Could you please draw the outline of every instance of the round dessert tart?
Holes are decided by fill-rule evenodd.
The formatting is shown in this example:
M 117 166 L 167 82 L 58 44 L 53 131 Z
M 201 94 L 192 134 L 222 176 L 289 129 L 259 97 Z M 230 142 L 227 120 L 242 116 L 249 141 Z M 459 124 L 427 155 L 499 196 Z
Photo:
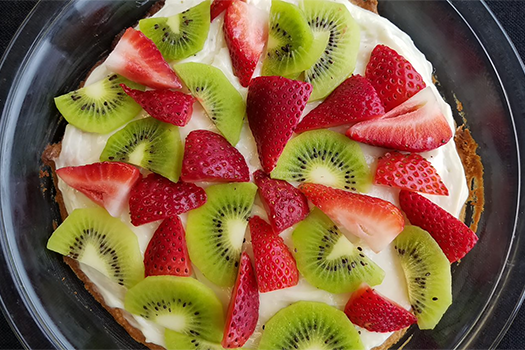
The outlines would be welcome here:
M 480 176 L 481 164 L 475 153 L 456 147 L 454 136 L 474 146 L 475 142 L 460 128 L 457 132 L 450 108 L 433 84 L 432 67 L 406 34 L 377 14 L 373 1 L 355 5 L 347 1 L 215 0 L 164 1 L 135 27 L 126 29 L 105 61 L 94 68 L 80 89 L 55 98 L 57 108 L 69 123 L 52 159 L 65 220 L 49 239 L 47 248 L 61 254 L 91 292 L 135 339 L 153 349 L 291 348 L 356 349 L 385 348 L 398 341 L 409 326 L 432 330 L 452 303 L 451 264 L 465 257 L 479 239 L 460 219 L 469 194 L 466 177 Z M 476 174 L 465 174 L 462 158 L 475 165 Z

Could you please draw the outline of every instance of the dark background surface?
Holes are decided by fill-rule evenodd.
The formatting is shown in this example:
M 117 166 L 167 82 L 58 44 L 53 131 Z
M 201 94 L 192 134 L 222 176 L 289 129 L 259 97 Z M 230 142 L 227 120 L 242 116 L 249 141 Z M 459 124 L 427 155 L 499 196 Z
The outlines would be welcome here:
M 488 1 L 489 6 L 505 29 L 514 43 L 522 59 L 525 58 L 525 0 L 508 0 L 506 1 Z M 0 55 L 3 55 L 18 27 L 23 21 L 34 5 L 35 1 L 0 0 Z M 525 349 L 525 307 L 519 313 L 507 334 L 500 343 L 498 349 Z M 0 349 L 20 349 L 21 345 L 15 335 L 10 328 L 4 317 L 0 316 Z M 5 87 L 0 85 L 0 89 Z

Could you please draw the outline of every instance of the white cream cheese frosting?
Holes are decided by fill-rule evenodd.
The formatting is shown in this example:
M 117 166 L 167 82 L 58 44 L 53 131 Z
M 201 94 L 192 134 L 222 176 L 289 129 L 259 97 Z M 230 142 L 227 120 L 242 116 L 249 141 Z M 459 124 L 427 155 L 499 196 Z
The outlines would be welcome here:
M 426 84 L 431 87 L 452 130 L 455 126 L 450 107 L 441 97 L 432 82 L 432 66 L 415 46 L 411 38 L 386 19 L 352 4 L 346 0 L 334 0 L 345 5 L 361 28 L 361 40 L 357 63 L 354 73 L 364 75 L 366 65 L 372 51 L 377 44 L 387 45 L 406 58 L 422 76 Z M 453 140 L 440 148 L 420 154 L 431 162 L 449 190 L 450 196 L 424 195 L 457 218 L 469 194 L 462 165 Z M 259 322 L 256 330 L 245 347 L 255 348 L 260 337 L 262 325 L 266 322 L 279 310 L 296 301 L 303 300 L 321 301 L 342 310 L 350 294 L 332 294 L 313 287 L 302 276 L 299 284 L 291 288 L 260 294 Z M 97 162 L 110 134 L 102 135 L 84 132 L 68 124 L 63 138 L 61 155 L 55 160 L 57 169 L 68 166 L 78 166 Z M 248 90 L 242 87 L 233 73 L 230 57 L 222 32 L 223 15 L 213 21 L 203 50 L 184 61 L 200 62 L 212 65 L 222 70 L 244 98 Z M 385 278 L 381 285 L 374 287 L 377 291 L 408 309 L 410 305 L 403 273 L 391 246 L 377 254 L 365 248 L 365 254 L 379 265 L 385 272 Z M 81 269 L 97 287 L 108 306 L 123 309 L 124 290 L 89 266 L 81 265 Z M 254 140 L 246 121 L 237 148 L 245 157 L 251 173 L 261 168 Z M 128 321 L 145 335 L 146 341 L 164 346 L 163 328 L 138 316 L 126 314 Z M 59 188 L 62 192 L 66 209 L 70 213 L 73 209 L 97 206 L 86 197 L 59 180 Z M 195 102 L 193 115 L 187 126 L 179 128 L 183 141 L 189 132 L 196 129 L 217 130 L 200 105 Z M 160 221 L 136 227 L 131 224 L 128 212 L 126 209 L 120 218 L 138 237 L 140 248 L 143 254 Z M 203 0 L 166 0 L 166 5 L 154 16 L 163 17 L 174 15 L 194 6 Z M 359 329 L 365 348 L 370 349 L 380 345 L 392 334 L 369 332 L 363 329 Z M 383 186 L 374 185 L 367 194 L 384 199 L 398 205 L 398 190 Z M 195 277 L 213 289 L 227 311 L 231 289 L 214 286 L 196 269 Z M 375 171 L 377 158 L 385 153 L 386 149 L 360 144 L 371 171 Z M 102 63 L 87 79 L 86 85 L 96 82 L 110 73 Z M 268 16 L 272 0 L 247 0 Z M 260 201 L 256 199 L 252 214 L 266 218 L 266 214 Z M 292 227 L 280 234 L 291 248 Z M 307 105 L 303 117 L 318 104 L 314 102 Z M 247 251 L 251 255 L 251 246 L 247 238 Z M 182 223 L 186 223 L 186 215 L 181 215 Z M 146 117 L 146 113 L 142 112 L 137 118 Z M 259 75 L 260 63 L 254 75 Z

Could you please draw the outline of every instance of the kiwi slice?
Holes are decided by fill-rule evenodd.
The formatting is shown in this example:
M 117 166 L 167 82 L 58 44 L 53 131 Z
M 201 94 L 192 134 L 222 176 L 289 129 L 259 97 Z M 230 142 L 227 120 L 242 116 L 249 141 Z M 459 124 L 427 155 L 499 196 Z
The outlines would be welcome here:
M 310 68 L 305 71 L 305 81 L 313 84 L 313 91 L 310 97 L 310 101 L 321 99 L 329 94 L 353 72 L 356 64 L 360 41 L 360 31 L 359 27 L 344 4 L 329 1 L 309 0 L 303 0 L 300 5 L 313 32 L 315 45 L 322 45 L 323 49 L 321 56 Z
M 58 97 L 54 99 L 56 106 L 65 119 L 71 124 L 84 131 L 103 134 L 109 133 L 133 119 L 143 108 L 124 92 L 119 84 L 124 84 L 135 89 L 145 90 L 143 87 L 124 78 L 116 74 L 108 75 L 105 79 Z
M 393 242 L 395 250 L 400 259 L 407 283 L 410 303 L 418 321 L 419 329 L 433 329 L 439 321 L 452 302 L 451 285 L 451 271 L 449 262 L 439 246 L 429 233 L 415 226 L 407 225 Z
M 340 349 L 364 349 L 357 330 L 343 312 L 321 302 L 303 301 L 299 301 L 279 311 L 266 323 L 258 349 L 260 350 L 291 349 L 305 350 L 308 349 L 321 349 L 325 350 Z
M 211 289 L 195 279 L 190 277 L 164 276 L 149 276 L 128 291 L 125 296 L 124 307 L 129 312 L 154 322 L 168 329 L 188 335 L 202 338 L 214 342 L 220 342 L 223 334 L 224 317 L 222 304 Z
M 209 342 L 205 340 L 187 335 L 167 329 L 165 331 L 165 341 L 167 350 L 223 350 L 223 347 L 219 344 Z
M 341 233 L 337 227 L 326 215 L 316 208 L 310 213 L 308 217 L 297 226 L 292 235 L 298 269 L 310 284 L 318 288 L 334 293 L 340 293 L 353 292 L 363 281 L 371 286 L 380 284 L 385 276 L 384 271 L 375 263 L 364 255 L 361 247 L 356 247 Z
M 177 74 L 182 80 L 193 96 L 201 103 L 209 118 L 213 121 L 217 128 L 228 141 L 234 146 L 239 141 L 246 111 L 246 105 L 241 95 L 233 86 L 221 70 L 210 65 L 199 63 L 190 62 L 173 66 Z
M 183 12 L 173 16 L 167 17 L 155 17 L 139 20 L 140 31 L 153 41 L 165 59 L 169 61 L 184 59 L 200 51 L 203 47 L 208 35 L 210 24 L 210 1 L 208 0 Z
M 238 270 L 247 222 L 257 189 L 253 183 L 232 183 L 211 186 L 206 189 L 207 201 L 203 206 L 189 212 L 186 230 L 186 237 L 189 254 L 192 262 L 203 274 L 210 281 L 220 286 L 233 286 Z
M 175 182 L 177 182 L 180 174 L 183 152 L 183 147 L 180 138 L 178 127 L 171 124 L 165 123 L 153 118 L 149 117 L 131 122 L 122 129 L 117 132 L 110 137 L 100 157 L 100 161 L 117 161 L 124 162 L 140 166 L 153 172 L 161 175 Z
M 268 38 L 266 56 L 263 62 L 262 71 L 262 75 L 269 76 L 274 76 L 295 77 L 300 73 L 310 68 L 320 57 L 324 49 L 324 43 L 318 41 L 314 42 L 314 37 L 312 32 L 303 13 L 297 6 L 283 1 L 273 0 L 271 6 Z
M 366 192 L 371 182 L 371 176 L 362 151 L 357 143 L 338 133 L 327 130 L 314 130 L 303 133 L 289 141 L 282 153 L 275 168 L 271 173 L 271 177 L 287 181 L 317 183 L 332 187 L 355 191 Z
M 47 248 L 51 250 L 90 266 L 103 274 L 113 281 L 128 288 L 133 286 L 144 278 L 144 267 L 137 237 L 128 227 L 117 218 L 112 217 L 101 207 L 74 210 L 54 232 L 48 241 Z

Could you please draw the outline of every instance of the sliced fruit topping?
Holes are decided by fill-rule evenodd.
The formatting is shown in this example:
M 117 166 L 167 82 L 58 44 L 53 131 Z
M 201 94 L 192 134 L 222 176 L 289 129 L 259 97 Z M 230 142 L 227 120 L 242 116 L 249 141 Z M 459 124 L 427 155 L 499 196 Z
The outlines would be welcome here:
M 229 50 L 234 74 L 238 77 L 242 86 L 248 87 L 252 76 L 263 50 L 268 35 L 267 20 L 254 5 L 251 5 L 241 1 L 233 1 L 226 11 L 223 28 L 227 45 Z
M 339 230 L 329 218 L 318 209 L 314 209 L 306 219 L 297 226 L 292 235 L 298 269 L 310 284 L 318 288 L 334 293 L 345 293 L 354 291 L 363 281 L 373 286 L 381 283 L 385 274 L 380 267 L 364 255 L 362 247 L 355 247 Z
M 202 50 L 208 35 L 210 24 L 210 1 L 207 0 L 181 13 L 168 17 L 153 17 L 140 20 L 139 25 L 140 29 L 147 37 L 153 41 L 166 60 L 171 61 L 184 59 Z
M 299 278 L 299 274 L 295 260 L 281 237 L 272 230 L 271 226 L 258 216 L 253 216 L 249 222 L 254 257 L 258 288 L 261 293 L 287 288 L 297 285 Z
M 184 155 L 181 175 L 181 179 L 185 181 L 208 181 L 231 182 L 245 182 L 249 181 L 249 169 L 244 158 L 240 152 L 234 147 L 222 136 L 213 132 L 205 130 L 194 130 L 186 137 Z
M 147 177 L 143 178 L 132 188 L 129 202 L 131 222 L 136 226 L 155 221 L 167 218 L 192 210 L 201 206 L 206 202 L 206 194 L 204 190 L 194 184 L 181 182 L 175 183 L 163 177 L 156 174 L 149 174 Z
M 193 263 L 207 279 L 220 286 L 233 286 L 237 275 L 246 228 L 257 189 L 253 183 L 234 183 L 210 186 L 206 189 L 207 203 L 201 207 L 189 213 L 186 227 L 188 248 Z
M 407 283 L 410 303 L 417 319 L 419 329 L 433 329 L 452 302 L 451 285 L 451 272 L 449 262 L 437 243 L 426 231 L 414 226 L 407 225 L 402 233 L 394 240 L 393 244 L 401 263 Z
M 56 170 L 57 175 L 67 184 L 73 188 L 81 192 L 93 201 L 107 210 L 111 216 L 119 217 L 128 202 L 131 189 L 141 176 L 139 170 L 133 166 L 127 164 L 116 162 L 104 162 L 74 167 L 66 167 Z
M 295 77 L 300 73 L 310 68 L 320 56 L 325 46 L 321 43 L 314 45 L 313 34 L 303 13 L 297 6 L 283 1 L 276 0 L 272 0 L 270 15 L 269 30 L 269 34 L 266 53 L 262 68 L 262 75 L 269 76 L 278 76 Z
M 245 102 L 237 90 L 233 86 L 221 70 L 212 66 L 200 63 L 191 63 L 176 64 L 174 68 L 194 97 L 200 102 L 207 114 L 222 134 L 231 144 L 235 146 L 239 140 L 245 114 L 246 108 Z
M 254 332 L 259 316 L 259 296 L 255 274 L 252 264 L 248 255 L 245 251 L 241 257 L 239 270 L 235 286 L 233 290 L 227 315 L 226 325 L 222 342 L 223 348 L 233 348 L 242 347 Z
M 367 79 L 359 75 L 354 75 L 343 82 L 319 105 L 304 117 L 296 127 L 295 132 L 300 133 L 309 130 L 325 128 L 338 126 L 376 118 L 385 114 L 384 109 L 375 89 Z
M 143 91 L 132 89 L 123 84 L 121 84 L 122 89 L 140 105 L 149 115 L 158 120 L 178 126 L 185 126 L 190 120 L 193 110 L 193 104 L 196 100 L 191 96 L 180 92 L 176 92 L 168 90 L 152 90 L 143 92 Z
M 258 187 L 258 192 L 267 213 L 269 221 L 272 226 L 273 230 L 277 233 L 281 232 L 304 219 L 309 214 L 309 209 L 307 200 L 303 193 L 293 186 L 285 181 L 272 179 L 262 171 L 258 170 L 253 174 L 255 183 Z
M 220 342 L 224 325 L 224 318 L 222 304 L 210 288 L 193 278 L 170 276 L 149 276 L 125 294 L 124 307 L 129 312 L 154 322 L 168 329 L 190 336 L 198 337 L 213 342 Z
M 259 350 L 289 349 L 353 349 L 358 350 L 364 348 L 357 330 L 342 311 L 323 303 L 310 301 L 299 301 L 277 312 L 266 324 L 260 341 Z
M 210 8 L 211 17 L 211 21 L 212 21 L 217 17 L 231 5 L 235 0 L 213 0 L 211 4 L 211 10 Z M 247 0 L 241 0 L 245 2 Z
M 372 52 L 369 63 L 367 64 L 365 76 L 370 80 L 377 91 L 385 107 L 386 111 L 390 110 L 401 104 L 420 91 L 424 89 L 426 85 L 421 76 L 405 58 L 389 47 L 382 45 L 377 45 Z
M 352 234 L 364 240 L 373 251 L 378 252 L 382 250 L 389 245 L 392 240 L 404 229 L 404 219 L 400 210 L 391 203 L 381 199 L 369 196 L 336 189 L 316 184 L 302 184 L 298 187 L 307 197 L 311 201 L 338 225 L 342 226 Z
M 149 87 L 155 89 L 177 89 L 182 87 L 176 75 L 164 59 L 155 44 L 142 33 L 132 28 L 128 28 L 106 60 L 105 63 L 108 69 L 127 78 L 132 81 Z
M 381 295 L 365 284 L 353 293 L 346 305 L 344 311 L 352 323 L 373 332 L 394 332 L 405 328 L 417 322 L 416 318 L 413 314 L 406 310 L 396 303 Z
M 120 84 L 125 84 L 137 88 L 141 87 L 118 75 L 113 74 L 100 81 L 77 90 L 55 98 L 54 100 L 57 108 L 66 120 L 74 126 L 84 131 L 105 134 L 110 132 L 118 128 L 133 119 L 141 110 L 140 106 L 122 91 Z
M 166 329 L 164 333 L 165 341 L 167 350 L 186 350 L 190 349 L 195 350 L 223 350 L 223 348 L 220 344 L 212 343 L 200 338 L 189 335 L 187 335 L 167 329 Z
M 271 173 L 271 177 L 288 181 L 320 183 L 329 186 L 350 190 L 366 192 L 371 182 L 371 176 L 362 151 L 359 145 L 340 134 L 329 130 L 314 130 L 299 135 L 288 142 L 275 168 Z
M 281 77 L 258 77 L 253 80 L 249 87 L 247 99 L 247 114 L 250 128 L 255 139 L 262 168 L 268 173 L 272 171 L 288 141 L 291 137 L 309 98 L 312 88 L 310 84 Z
M 451 264 L 463 258 L 474 246 L 479 239 L 472 230 L 462 222 L 446 211 L 426 198 L 416 193 L 405 191 L 401 191 L 399 197 L 401 209 L 404 211 L 408 219 L 412 224 L 420 227 L 430 233 L 439 245 Z
M 410 152 L 422 152 L 435 149 L 447 143 L 452 137 L 452 131 L 446 119 L 441 110 L 438 101 L 429 86 L 380 118 L 361 122 L 354 125 L 347 130 L 346 135 L 352 139 L 366 144 Z
M 191 276 L 192 272 L 192 268 L 187 249 L 184 228 L 180 220 L 177 216 L 173 216 L 164 220 L 155 232 L 150 241 L 144 254 L 145 276 L 165 275 L 186 276 Z
M 402 154 L 398 152 L 390 152 L 379 158 L 375 176 L 375 183 L 412 191 L 421 192 L 431 194 L 448 196 L 448 190 L 442 181 L 440 176 L 430 162 L 418 154 Z
M 162 122 L 153 118 L 146 118 L 131 122 L 122 129 L 117 132 L 110 137 L 100 157 L 100 161 L 116 161 L 130 163 L 144 168 L 161 175 L 173 181 L 177 181 L 180 173 L 183 149 L 180 138 L 178 127 L 173 125 Z
M 75 209 L 54 232 L 48 241 L 47 248 L 85 264 L 95 269 L 116 283 L 125 287 L 130 288 L 144 278 L 144 267 L 137 237 L 128 227 L 118 219 L 110 216 L 103 208 L 95 208 Z
M 314 42 L 321 46 L 323 52 L 313 65 L 305 71 L 305 81 L 313 84 L 313 91 L 309 101 L 322 99 L 332 92 L 340 83 L 354 71 L 360 42 L 360 31 L 359 27 L 344 4 L 327 1 L 309 0 L 303 0 L 301 6 L 314 36 Z

